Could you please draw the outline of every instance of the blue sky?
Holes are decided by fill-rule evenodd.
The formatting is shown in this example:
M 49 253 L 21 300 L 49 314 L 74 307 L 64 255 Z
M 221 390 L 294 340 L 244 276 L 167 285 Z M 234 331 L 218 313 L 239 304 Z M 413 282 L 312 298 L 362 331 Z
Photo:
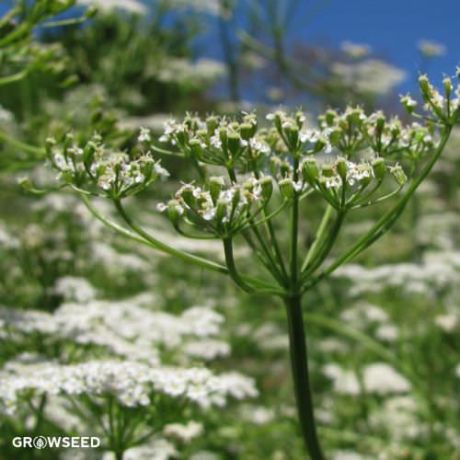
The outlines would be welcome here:
M 447 46 L 447 54 L 432 61 L 426 70 L 436 80 L 446 73 L 453 74 L 457 65 L 460 65 L 460 0 L 298 0 L 299 6 L 291 26 L 290 41 L 324 45 L 331 47 L 339 47 L 344 40 L 369 44 L 377 55 L 385 58 L 407 71 L 409 77 L 400 90 L 411 89 L 420 68 L 420 59 L 416 46 L 419 39 L 435 40 Z M 0 12 L 9 1 L 0 0 Z M 219 52 L 215 49 L 208 50 L 215 56 Z
M 374 51 L 408 72 L 411 76 L 405 86 L 410 86 L 420 67 L 420 60 L 416 45 L 419 39 L 428 39 L 442 43 L 448 48 L 445 56 L 433 60 L 427 70 L 435 78 L 445 73 L 454 73 L 456 66 L 460 64 L 460 0 L 323 0 L 323 6 L 317 10 L 314 16 L 310 18 L 308 27 L 301 26 L 307 18 L 306 12 L 313 0 L 299 0 L 303 5 L 299 9 L 293 28 L 296 32 L 292 34 L 292 39 L 324 44 L 337 47 L 345 40 L 369 44 Z

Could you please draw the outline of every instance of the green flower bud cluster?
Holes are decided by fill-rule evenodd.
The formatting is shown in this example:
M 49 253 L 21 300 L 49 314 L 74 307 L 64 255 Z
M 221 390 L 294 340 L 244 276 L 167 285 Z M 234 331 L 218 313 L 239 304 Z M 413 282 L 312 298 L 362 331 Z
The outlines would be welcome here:
M 160 142 L 168 142 L 180 149 L 181 153 L 185 156 L 206 164 L 223 166 L 228 168 L 241 167 L 246 168 L 250 163 L 255 164 L 259 158 L 270 153 L 270 148 L 262 134 L 257 132 L 257 120 L 254 114 L 243 114 L 241 121 L 232 120 L 225 117 L 210 116 L 203 120 L 195 116 L 187 115 L 181 124 L 172 119 L 166 123 L 164 133 L 160 138 Z
M 258 179 L 252 176 L 240 183 L 228 185 L 222 176 L 210 177 L 203 187 L 185 183 L 176 193 L 173 199 L 166 203 L 159 204 L 158 208 L 161 212 L 165 212 L 176 228 L 182 233 L 179 225 L 183 223 L 195 229 L 220 238 L 228 238 L 254 222 L 254 220 L 268 204 L 273 192 L 273 183 L 271 177 L 265 176 Z
M 457 67 L 456 78 L 457 82 L 455 86 L 451 77 L 445 77 L 443 80 L 443 89 L 442 93 L 432 85 L 428 78 L 425 74 L 419 76 L 418 82 L 424 104 L 425 111 L 429 112 L 433 115 L 435 119 L 445 124 L 452 126 L 458 123 L 460 119 L 460 69 Z M 409 100 L 407 96 L 403 96 L 402 100 L 403 104 L 410 113 L 414 111 L 416 106 L 414 101 Z M 410 108 L 407 107 L 409 102 Z
M 348 159 L 358 159 L 362 156 L 373 157 L 377 156 L 392 157 L 398 160 L 408 157 L 422 156 L 432 150 L 433 144 L 433 128 L 413 124 L 405 127 L 397 117 L 387 119 L 383 113 L 379 111 L 367 116 L 360 107 L 346 109 L 344 113 L 340 114 L 330 109 L 323 115 L 319 117 L 321 127 L 327 135 L 334 152 Z
M 406 183 L 407 178 L 400 164 L 391 164 L 386 160 L 380 157 L 370 161 L 366 160 L 355 162 L 339 157 L 333 162 L 321 162 L 313 157 L 307 157 L 300 165 L 301 174 L 304 182 L 322 194 L 327 201 L 336 209 L 347 209 L 358 206 L 369 205 L 382 200 L 385 196 L 375 196 L 386 178 L 390 176 L 400 189 Z
M 280 110 L 273 113 L 269 113 L 265 118 L 274 124 L 274 130 L 279 137 L 278 146 L 281 142 L 285 148 L 281 150 L 288 151 L 291 155 L 296 156 L 318 153 L 322 151 L 328 154 L 331 150 L 331 146 L 326 134 L 314 129 L 306 129 L 304 126 L 306 121 L 306 117 L 304 113 L 298 111 L 292 115 L 288 115 L 283 111 Z
M 54 139 L 47 139 L 47 155 L 54 168 L 59 172 L 58 180 L 65 184 L 72 185 L 78 189 L 82 189 L 90 193 L 103 195 L 116 200 L 139 192 L 149 185 L 159 177 L 166 177 L 170 174 L 161 166 L 159 162 L 154 160 L 149 151 L 143 151 L 143 145 L 139 146 L 138 150 L 133 152 L 131 156 L 124 152 L 112 152 L 103 145 L 100 138 L 97 134 L 88 142 L 80 146 L 72 134 L 67 134 L 59 147 Z

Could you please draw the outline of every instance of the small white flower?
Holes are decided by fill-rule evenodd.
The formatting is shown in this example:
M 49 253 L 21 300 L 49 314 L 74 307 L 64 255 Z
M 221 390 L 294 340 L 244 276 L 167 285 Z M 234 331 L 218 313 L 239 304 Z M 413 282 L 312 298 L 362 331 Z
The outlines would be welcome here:
M 149 129 L 142 127 L 140 129 L 140 133 L 138 137 L 138 142 L 142 143 L 145 142 L 151 142 L 151 134 L 150 129 Z

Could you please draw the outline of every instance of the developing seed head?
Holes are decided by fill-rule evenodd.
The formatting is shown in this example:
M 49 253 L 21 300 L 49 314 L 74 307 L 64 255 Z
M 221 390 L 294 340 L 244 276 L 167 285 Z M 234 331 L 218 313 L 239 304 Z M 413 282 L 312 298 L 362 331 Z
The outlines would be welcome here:
M 452 81 L 450 77 L 445 77 L 443 80 L 443 85 L 446 98 L 449 98 L 453 90 L 453 86 Z
M 265 202 L 269 201 L 272 195 L 273 191 L 273 182 L 271 178 L 272 177 L 264 176 L 259 181 L 261 189 L 261 194 L 262 198 Z
M 428 78 L 426 74 L 423 74 L 419 76 L 418 81 L 419 86 L 423 96 L 427 98 L 431 97 L 432 88 Z
M 372 165 L 373 171 L 375 176 L 378 181 L 382 180 L 385 176 L 387 171 L 387 167 L 383 158 L 378 158 L 374 160 L 373 159 Z
M 241 140 L 240 136 L 237 132 L 233 131 L 229 131 L 226 136 L 227 138 L 227 146 L 233 157 L 237 157 L 241 150 Z
M 224 185 L 225 185 L 224 180 L 221 176 L 217 176 L 217 177 L 214 176 L 209 178 L 209 189 L 211 196 L 212 199 L 214 203 L 216 202 L 221 192 Z
M 304 179 L 307 183 L 312 184 L 318 179 L 319 175 L 319 171 L 318 164 L 316 159 L 311 157 L 307 157 L 302 163 L 301 167 L 302 173 Z
M 400 98 L 401 103 L 408 113 L 411 114 L 413 113 L 417 105 L 417 102 L 409 95 L 405 95 Z
M 337 172 L 342 179 L 343 180 L 345 180 L 347 176 L 348 167 L 347 162 L 344 158 L 340 158 L 336 160 L 336 164 L 335 165 Z
M 323 164 L 321 168 L 321 172 L 322 176 L 327 177 L 332 177 L 335 175 L 335 171 L 334 170 L 333 165 L 329 164 Z
M 294 198 L 295 194 L 295 188 L 292 179 L 288 178 L 284 178 L 279 181 L 278 184 L 281 195 L 281 196 L 287 200 Z
M 404 171 L 401 166 L 399 164 L 392 166 L 391 166 L 389 170 L 398 185 L 402 186 L 403 185 L 407 182 L 407 177 Z

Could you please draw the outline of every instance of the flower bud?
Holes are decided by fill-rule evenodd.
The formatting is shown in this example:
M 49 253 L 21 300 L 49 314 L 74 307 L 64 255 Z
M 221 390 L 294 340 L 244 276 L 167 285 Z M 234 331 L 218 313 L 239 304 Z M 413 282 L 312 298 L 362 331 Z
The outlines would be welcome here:
M 420 75 L 418 81 L 421 92 L 425 100 L 431 98 L 431 86 L 427 76 L 425 75 Z
M 324 116 L 324 120 L 328 126 L 332 126 L 335 122 L 337 117 L 337 113 L 336 112 L 332 110 L 328 110 Z
M 251 139 L 254 135 L 257 129 L 256 125 L 249 123 L 244 123 L 240 125 L 240 134 L 242 139 L 247 140 Z
M 299 129 L 302 128 L 303 125 L 306 119 L 305 115 L 303 112 L 299 111 L 297 111 L 295 115 L 295 120 Z
M 450 78 L 448 77 L 447 77 L 443 79 L 443 84 L 446 98 L 449 98 L 452 92 L 453 88 L 452 82 Z
M 24 190 L 29 192 L 33 189 L 33 185 L 29 177 L 22 177 L 18 179 L 18 185 Z
M 188 136 L 184 129 L 177 129 L 176 134 L 176 140 L 178 144 L 182 147 L 186 146 L 186 145 L 188 141 Z
M 222 222 L 227 213 L 227 203 L 225 202 L 226 201 L 221 199 L 217 201 L 216 208 L 216 218 L 217 222 Z
M 387 171 L 387 167 L 383 158 L 377 158 L 372 162 L 372 166 L 374 173 L 375 176 L 378 181 L 383 180 L 384 177 Z
M 241 147 L 241 139 L 238 133 L 232 131 L 227 133 L 227 145 L 229 150 L 233 156 L 237 156 L 240 151 Z
M 63 149 L 65 153 L 69 147 L 70 148 L 74 142 L 74 137 L 73 133 L 67 133 L 64 138 L 63 143 Z
M 295 195 L 295 190 L 294 185 L 291 179 L 290 178 L 287 178 L 280 180 L 278 184 L 280 191 L 281 195 L 286 199 L 292 199 Z
M 322 176 L 327 177 L 332 177 L 335 175 L 334 172 L 333 166 L 327 164 L 322 166 L 321 171 Z
M 417 105 L 417 102 L 408 95 L 401 97 L 401 103 L 409 114 L 413 113 L 414 110 Z
M 45 148 L 48 155 L 52 152 L 53 146 L 54 148 L 56 144 L 56 140 L 54 138 L 48 137 L 45 142 Z
M 261 181 L 260 182 L 261 190 L 262 190 L 261 194 L 264 201 L 268 201 L 271 197 L 273 192 L 273 183 L 271 178 L 266 176 L 259 180 Z
M 279 163 L 280 173 L 283 178 L 284 177 L 290 173 L 290 166 L 288 162 L 283 161 Z
M 194 139 L 190 139 L 189 143 L 188 143 L 190 151 L 193 156 L 197 158 L 201 158 L 203 151 L 201 144 L 201 142 L 199 139 L 193 138 Z
M 336 162 L 336 168 L 337 172 L 342 179 L 343 180 L 345 180 L 347 176 L 347 172 L 348 168 L 346 160 L 343 158 L 338 158 L 338 160 Z
M 316 159 L 312 158 L 308 158 L 303 161 L 302 168 L 302 174 L 305 181 L 311 184 L 315 182 L 318 178 L 319 176 L 319 172 L 318 165 Z
M 396 165 L 392 167 L 390 167 L 390 172 L 394 178 L 397 183 L 402 186 L 406 183 L 407 179 L 407 177 L 404 171 L 400 165 Z
M 209 182 L 209 190 L 213 203 L 216 203 L 217 201 L 221 191 L 224 184 L 223 178 L 221 177 L 210 177 Z
M 206 120 L 207 133 L 211 136 L 217 128 L 219 123 L 218 120 L 219 119 L 215 116 L 209 116 Z
M 93 160 L 96 149 L 96 145 L 92 142 L 88 142 L 88 144 L 84 147 L 83 151 L 83 155 L 82 159 L 84 164 L 87 168 L 90 166 Z
M 184 210 L 180 203 L 176 200 L 170 200 L 167 205 L 167 213 L 168 217 L 171 221 L 173 224 L 177 224 L 184 211 Z
M 233 210 L 237 207 L 240 202 L 241 198 L 241 193 L 239 189 L 235 187 L 232 199 L 232 210 Z
M 195 205 L 196 201 L 196 200 L 193 193 L 192 186 L 184 186 L 180 191 L 180 197 L 189 207 L 193 207 Z
M 228 132 L 227 128 L 220 128 L 218 131 L 219 137 L 223 145 L 226 145 L 227 138 Z
M 380 112 L 377 114 L 376 121 L 376 130 L 379 136 L 382 133 L 385 126 L 385 122 L 386 120 L 384 115 L 382 115 L 384 114 Z
M 299 128 L 293 124 L 291 123 L 287 123 L 287 124 L 283 126 L 285 135 L 287 140 L 288 148 L 292 150 L 296 150 L 298 148 L 299 134 Z

